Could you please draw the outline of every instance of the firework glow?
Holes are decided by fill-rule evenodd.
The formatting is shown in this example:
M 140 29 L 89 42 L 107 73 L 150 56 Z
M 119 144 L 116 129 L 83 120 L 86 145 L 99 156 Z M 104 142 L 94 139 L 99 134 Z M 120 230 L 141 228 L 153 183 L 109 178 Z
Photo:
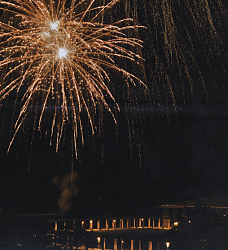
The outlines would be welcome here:
M 77 142 L 79 137 L 83 145 L 83 125 L 81 117 L 82 109 L 86 110 L 92 132 L 95 132 L 94 117 L 98 107 L 104 107 L 116 120 L 108 100 L 112 101 L 118 109 L 115 98 L 109 87 L 110 80 L 109 71 L 117 72 L 125 81 L 134 84 L 138 82 L 144 85 L 142 81 L 133 74 L 118 65 L 121 60 L 125 59 L 136 63 L 143 60 L 134 49 L 142 47 L 142 41 L 138 38 L 126 36 L 127 32 L 138 28 L 130 18 L 123 19 L 111 24 L 106 24 L 101 20 L 104 13 L 115 5 L 120 0 L 113 0 L 103 5 L 97 4 L 95 0 L 68 1 L 64 0 L 13 0 L 9 1 L 0 1 L 0 9 L 7 17 L 0 22 L 0 69 L 5 72 L 2 78 L 0 88 L 0 101 L 4 100 L 13 90 L 22 96 L 20 100 L 23 105 L 15 124 L 15 132 L 8 148 L 10 148 L 18 131 L 24 122 L 29 113 L 30 108 L 38 105 L 42 107 L 38 120 L 38 130 L 41 130 L 43 120 L 49 105 L 53 107 L 55 111 L 52 115 L 50 129 L 50 143 L 54 137 L 57 152 L 63 133 L 63 129 L 67 122 L 71 123 L 75 155 L 77 155 Z

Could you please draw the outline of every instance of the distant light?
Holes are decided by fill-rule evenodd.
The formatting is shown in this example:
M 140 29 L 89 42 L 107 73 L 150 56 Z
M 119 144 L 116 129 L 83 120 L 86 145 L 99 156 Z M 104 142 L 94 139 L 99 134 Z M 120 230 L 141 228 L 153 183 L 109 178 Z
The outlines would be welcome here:
M 64 48 L 59 48 L 58 51 L 58 55 L 60 59 L 65 58 L 67 56 L 68 52 L 68 50 Z
M 189 222 L 188 220 L 189 224 L 191 223 L 190 219 Z
M 53 30 L 57 30 L 59 25 L 59 21 L 54 21 L 56 22 L 50 22 L 50 29 Z
M 166 242 L 166 246 L 168 250 L 170 246 L 170 242 Z
M 93 220 L 90 220 L 90 224 L 94 223 L 93 222 Z
M 174 222 L 174 226 L 178 226 L 180 224 L 177 222 L 178 221 Z
M 97 238 L 98 243 L 100 243 L 101 239 L 102 238 L 98 237 Z
M 122 239 L 121 241 L 122 245 L 124 242 Z

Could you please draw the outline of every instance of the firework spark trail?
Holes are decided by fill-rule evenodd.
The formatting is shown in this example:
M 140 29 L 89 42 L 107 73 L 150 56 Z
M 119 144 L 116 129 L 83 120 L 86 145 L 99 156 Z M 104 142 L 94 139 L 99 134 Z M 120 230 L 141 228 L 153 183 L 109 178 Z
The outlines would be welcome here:
M 115 87 L 111 82 L 109 71 L 116 71 L 133 84 L 126 84 L 127 92 L 122 96 L 126 99 L 128 110 L 139 105 L 141 95 L 137 96 L 138 90 L 131 89 L 135 81 L 141 81 L 126 70 L 126 61 L 133 61 L 133 72 L 147 83 L 152 93 L 150 97 L 153 105 L 164 102 L 164 97 L 167 107 L 167 113 L 170 106 L 170 98 L 176 109 L 176 96 L 179 90 L 178 84 L 182 83 L 183 97 L 189 82 L 192 94 L 196 85 L 193 79 L 194 71 L 197 72 L 200 82 L 204 85 L 204 78 L 198 65 L 196 47 L 200 45 L 208 64 L 215 53 L 222 54 L 222 44 L 217 27 L 222 26 L 224 11 L 222 0 L 215 1 L 211 0 L 155 0 L 151 1 L 91 0 L 52 1 L 48 0 L 12 0 L 10 1 L 0 1 L 0 8 L 8 18 L 1 18 L 0 29 L 0 68 L 4 74 L 0 92 L 0 100 L 5 99 L 14 90 L 20 93 L 24 91 L 23 106 L 17 122 L 14 137 L 28 116 L 30 107 L 43 107 L 39 113 L 38 128 L 41 130 L 48 105 L 54 107 L 54 112 L 50 128 L 50 143 L 56 141 L 56 151 L 58 149 L 63 129 L 67 123 L 71 123 L 76 152 L 78 137 L 83 143 L 83 122 L 81 118 L 81 110 L 86 110 L 93 133 L 95 132 L 94 116 L 102 110 L 98 106 L 107 108 L 115 120 L 118 107 L 115 92 Z M 146 54 L 147 64 L 143 66 L 142 57 L 142 42 L 138 39 L 131 37 L 132 29 L 138 38 L 139 36 L 137 25 L 141 10 L 143 10 L 143 24 L 149 28 L 144 40 L 148 40 Z M 130 129 L 129 135 L 138 134 L 134 119 L 135 114 L 133 110 L 128 118 Z M 104 19 L 116 20 L 116 15 L 127 17 L 123 20 L 110 24 L 104 24 Z M 115 12 L 105 13 L 116 4 Z M 120 61 L 125 67 L 118 67 Z M 114 102 L 115 107 L 111 108 Z
M 137 23 L 141 23 L 147 27 L 147 34 L 144 33 L 145 48 L 144 57 L 147 63 L 140 66 L 141 71 L 139 75 L 147 85 L 151 92 L 147 103 L 151 103 L 151 110 L 156 110 L 158 109 L 168 117 L 174 108 L 177 115 L 179 113 L 178 106 L 179 96 L 185 104 L 186 96 L 192 98 L 194 103 L 194 91 L 198 88 L 197 84 L 199 85 L 207 101 L 209 95 L 203 72 L 201 72 L 202 64 L 199 60 L 198 49 L 200 46 L 200 51 L 207 68 L 210 72 L 213 63 L 211 59 L 224 53 L 224 45 L 217 29 L 225 24 L 225 10 L 221 0 L 217 1 L 209 0 L 188 0 L 184 1 L 178 0 L 154 0 L 150 1 L 144 0 L 127 0 L 120 6 L 120 11 L 125 8 L 125 13 L 129 16 L 133 16 L 134 21 L 138 19 Z M 145 106 L 140 109 L 141 115 L 136 115 L 135 108 L 131 113 L 132 107 L 140 107 L 140 95 L 134 95 L 133 90 L 126 93 L 131 95 L 130 100 L 126 104 L 128 110 L 127 121 L 129 132 L 130 149 L 132 153 L 132 141 L 138 140 L 138 152 L 140 152 L 143 136 L 140 138 L 134 138 L 142 135 L 144 120 L 143 111 L 146 110 Z M 137 54 L 142 55 L 141 48 L 138 46 Z M 166 108 L 160 109 L 161 104 Z M 136 73 L 139 67 L 134 69 Z
M 216 56 L 220 57 L 224 52 L 224 45 L 217 28 L 223 26 L 226 15 L 222 0 L 217 1 L 207 0 L 188 0 L 184 1 L 168 0 L 157 0 L 149 1 L 143 0 L 143 7 L 141 8 L 144 12 L 144 25 L 149 27 L 148 39 L 151 43 L 144 45 L 149 47 L 146 57 L 147 61 L 155 60 L 154 64 L 150 64 L 148 68 L 151 75 L 147 74 L 150 80 L 144 82 L 150 82 L 154 85 L 149 87 L 153 93 L 153 99 L 161 103 L 163 98 L 167 98 L 167 108 L 169 104 L 168 96 L 171 96 L 172 102 L 176 107 L 176 94 L 179 90 L 178 83 L 182 84 L 183 97 L 185 94 L 186 88 L 188 88 L 187 81 L 190 85 L 190 89 L 193 95 L 195 83 L 192 75 L 197 73 L 201 83 L 204 88 L 207 97 L 207 87 L 204 82 L 204 76 L 199 65 L 197 52 L 199 47 L 202 55 L 209 69 L 211 66 L 211 58 Z
M 3 82 L 0 87 L 0 101 L 4 100 L 12 91 L 23 92 L 22 101 L 23 105 L 15 125 L 15 132 L 10 144 L 10 148 L 18 131 L 26 119 L 29 113 L 29 108 L 33 106 L 42 105 L 42 110 L 39 117 L 38 129 L 41 130 L 43 118 L 48 106 L 54 103 L 56 108 L 52 119 L 50 131 L 51 136 L 50 143 L 56 130 L 56 150 L 57 152 L 65 124 L 69 122 L 72 126 L 75 153 L 77 157 L 77 143 L 79 136 L 83 144 L 83 126 L 80 114 L 85 107 L 93 134 L 95 129 L 93 118 L 98 106 L 103 107 L 115 118 L 108 102 L 109 98 L 118 108 L 117 103 L 108 86 L 110 79 L 108 71 L 110 69 L 115 71 L 128 81 L 134 84 L 136 81 L 144 85 L 140 79 L 126 70 L 118 66 L 118 61 L 124 59 L 136 62 L 143 59 L 133 50 L 138 47 L 142 47 L 142 40 L 126 36 L 127 30 L 134 30 L 136 26 L 129 17 L 112 24 L 105 24 L 99 21 L 100 16 L 108 9 L 112 8 L 120 0 L 113 0 L 105 5 L 94 6 L 95 0 L 70 1 L 34 0 L 12 0 L 10 1 L 0 1 L 0 9 L 14 19 L 4 19 L 0 24 L 0 70 L 7 68 L 8 72 L 3 78 Z M 61 106 L 61 113 L 57 112 Z

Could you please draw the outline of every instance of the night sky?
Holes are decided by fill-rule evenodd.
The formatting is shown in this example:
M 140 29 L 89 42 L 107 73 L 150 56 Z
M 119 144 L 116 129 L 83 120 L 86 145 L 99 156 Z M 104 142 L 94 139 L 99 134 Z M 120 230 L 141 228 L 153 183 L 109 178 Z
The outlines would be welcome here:
M 141 38 L 145 41 L 143 53 L 149 88 L 151 92 L 149 101 L 140 96 L 139 105 L 131 110 L 125 108 L 124 98 L 120 98 L 120 104 L 121 110 L 117 115 L 118 124 L 116 126 L 110 114 L 104 112 L 103 134 L 91 136 L 88 124 L 84 124 L 85 138 L 85 145 L 80 147 L 79 159 L 72 157 L 70 130 L 67 126 L 59 152 L 55 153 L 55 147 L 49 145 L 49 137 L 45 135 L 45 129 L 41 134 L 36 131 L 32 132 L 33 128 L 32 122 L 28 123 L 18 134 L 8 155 L 7 149 L 13 133 L 13 127 L 21 103 L 14 104 L 14 93 L 3 104 L 0 111 L 1 122 L 0 127 L 0 167 L 0 208 L 7 214 L 15 213 L 19 214 L 28 213 L 56 213 L 60 212 L 57 202 L 63 190 L 63 179 L 73 170 L 78 174 L 73 183 L 77 187 L 74 193 L 69 193 L 71 209 L 67 212 L 80 216 L 100 215 L 120 213 L 149 213 L 151 206 L 215 195 L 228 194 L 228 87 L 226 47 L 224 44 L 222 54 L 212 52 L 206 59 L 205 52 L 202 48 L 203 41 L 198 41 L 193 32 L 191 33 L 195 49 L 195 58 L 204 78 L 206 90 L 196 69 L 192 69 L 193 87 L 193 94 L 185 77 L 181 78 L 174 70 L 170 73 L 176 102 L 175 106 L 168 90 L 163 88 L 163 83 L 158 83 L 160 90 L 160 97 L 152 95 L 153 89 L 150 71 L 154 64 L 151 49 L 149 31 L 153 29 L 141 31 Z M 217 28 L 225 45 L 228 34 L 226 24 Z M 146 26 L 145 15 L 139 11 L 139 21 Z M 129 135 L 128 120 L 130 124 L 130 140 Z M 34 115 L 32 110 L 30 122 Z M 65 185 L 70 187 L 70 181 Z

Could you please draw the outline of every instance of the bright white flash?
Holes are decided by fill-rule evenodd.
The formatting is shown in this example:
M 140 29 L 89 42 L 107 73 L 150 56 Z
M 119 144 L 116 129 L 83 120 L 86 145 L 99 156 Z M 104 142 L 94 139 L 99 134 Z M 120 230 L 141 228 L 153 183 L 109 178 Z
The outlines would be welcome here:
M 58 51 L 58 55 L 60 59 L 65 58 L 67 56 L 68 52 L 68 50 L 64 48 L 59 48 Z
M 50 26 L 51 30 L 57 30 L 59 25 L 59 21 L 54 21 L 56 22 L 50 22 Z

